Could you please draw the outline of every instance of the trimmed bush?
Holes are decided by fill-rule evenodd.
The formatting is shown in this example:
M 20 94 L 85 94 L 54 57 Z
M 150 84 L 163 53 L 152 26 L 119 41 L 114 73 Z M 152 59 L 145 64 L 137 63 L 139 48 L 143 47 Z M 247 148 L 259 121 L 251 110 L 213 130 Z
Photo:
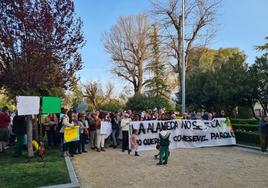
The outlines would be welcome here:
M 260 145 L 259 136 L 260 135 L 256 132 L 250 132 L 240 131 L 236 131 L 235 134 L 237 142 L 248 143 L 252 145 Z
M 259 127 L 258 125 L 248 124 L 232 124 L 233 129 L 236 131 L 242 131 L 253 132 L 257 132 L 259 128 Z
M 259 121 L 255 119 L 231 119 L 232 124 L 249 124 L 258 125 Z

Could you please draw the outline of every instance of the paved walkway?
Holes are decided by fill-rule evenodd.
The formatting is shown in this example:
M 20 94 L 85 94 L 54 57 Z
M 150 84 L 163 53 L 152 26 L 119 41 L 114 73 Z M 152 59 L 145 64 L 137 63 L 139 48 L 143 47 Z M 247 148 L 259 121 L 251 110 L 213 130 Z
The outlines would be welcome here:
M 72 160 L 82 188 L 95 187 L 105 188 L 106 187 L 154 187 L 170 187 L 193 188 L 197 187 L 206 188 L 225 188 L 252 187 L 261 188 L 268 187 L 268 155 L 264 155 L 259 152 L 239 148 L 225 147 L 215 147 L 213 148 L 180 149 L 172 150 L 170 160 L 167 166 L 156 166 L 157 161 L 152 158 L 156 151 L 147 151 L 141 153 L 141 157 L 129 156 L 126 152 L 122 153 L 119 149 L 109 149 L 105 152 L 98 153 L 91 150 L 87 153 L 76 156 Z

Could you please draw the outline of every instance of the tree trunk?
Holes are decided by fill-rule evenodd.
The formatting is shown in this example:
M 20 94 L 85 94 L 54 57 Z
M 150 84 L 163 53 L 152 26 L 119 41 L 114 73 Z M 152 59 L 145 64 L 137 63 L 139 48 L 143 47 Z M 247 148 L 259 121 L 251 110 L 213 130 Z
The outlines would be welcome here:
M 33 158 L 34 155 L 33 154 L 32 140 L 33 130 L 32 120 L 32 116 L 30 115 L 28 116 L 27 117 L 27 144 L 28 154 L 28 158 Z

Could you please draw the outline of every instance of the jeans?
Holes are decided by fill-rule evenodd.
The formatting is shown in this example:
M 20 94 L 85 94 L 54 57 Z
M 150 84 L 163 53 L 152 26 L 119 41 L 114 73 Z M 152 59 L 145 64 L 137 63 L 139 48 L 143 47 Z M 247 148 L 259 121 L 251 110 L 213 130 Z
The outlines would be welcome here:
M 122 144 L 122 150 L 125 151 L 123 150 L 128 150 L 129 148 L 129 138 L 128 131 L 122 131 L 122 137 L 123 135 Z
M 99 129 L 95 132 L 97 132 L 97 148 L 104 148 L 105 139 L 105 135 L 104 134 L 100 134 L 100 130 Z
M 112 130 L 112 140 L 113 146 L 117 146 L 117 134 L 118 130 L 117 129 L 113 129 L 115 130 Z
M 267 147 L 268 141 L 268 135 L 266 134 L 260 133 L 260 137 L 261 151 L 264 152 L 265 152 Z
M 78 152 L 85 151 L 86 137 L 86 135 L 84 134 L 80 134 L 80 140 L 79 145 Z
M 22 154 L 23 146 L 24 138 L 24 134 L 16 134 L 17 140 L 17 142 L 15 148 L 15 154 L 16 156 L 20 156 Z
M 51 146 L 52 144 L 56 145 L 56 139 L 55 141 L 56 137 L 55 132 L 54 130 L 47 130 L 46 132 L 48 141 L 48 145 Z
M 96 130 L 91 130 L 90 133 L 90 143 L 92 148 L 97 147 L 96 140 L 97 142 L 97 135 Z

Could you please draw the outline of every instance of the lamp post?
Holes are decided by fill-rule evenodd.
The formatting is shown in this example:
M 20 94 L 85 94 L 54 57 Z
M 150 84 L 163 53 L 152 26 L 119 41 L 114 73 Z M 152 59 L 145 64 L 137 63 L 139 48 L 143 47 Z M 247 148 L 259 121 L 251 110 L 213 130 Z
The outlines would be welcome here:
M 181 83 L 182 99 L 182 113 L 185 113 L 186 111 L 185 93 L 185 74 L 186 72 L 185 67 L 185 63 L 184 46 L 184 27 L 185 11 L 185 0 L 182 0 L 182 20 L 181 37 L 182 42 L 181 49 L 181 54 L 182 70 L 182 75 L 181 79 L 182 77 Z

